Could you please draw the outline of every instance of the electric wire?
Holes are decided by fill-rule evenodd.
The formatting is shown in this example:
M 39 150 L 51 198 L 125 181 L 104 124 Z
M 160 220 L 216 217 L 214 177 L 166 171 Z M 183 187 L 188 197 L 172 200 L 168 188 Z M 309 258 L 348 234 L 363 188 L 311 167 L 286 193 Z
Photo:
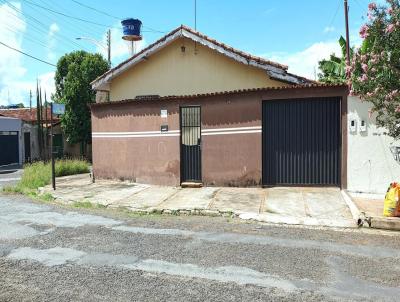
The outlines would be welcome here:
M 87 5 L 75 0 L 70 0 L 73 2 L 81 6 L 91 10 L 95 11 L 99 13 L 115 19 L 117 20 L 121 20 L 121 18 L 117 17 L 105 12 L 95 8 Z
M 39 13 L 43 15 L 49 20 L 55 23 L 61 27 L 59 28 L 62 28 L 64 32 L 68 32 L 77 37 L 84 35 L 92 36 L 97 34 L 98 33 L 103 35 L 104 33 L 105 32 L 97 27 L 96 26 L 96 30 L 91 30 L 90 25 L 84 26 L 77 26 L 75 21 L 75 23 L 70 20 L 66 18 L 61 18 L 50 12 L 45 12 L 36 7 L 32 6 L 29 3 L 28 6 L 34 11 Z M 44 4 L 50 6 L 50 2 L 48 3 L 42 0 L 39 0 Z
M 39 40 L 33 38 L 29 36 L 24 35 L 24 39 L 25 39 L 35 44 L 38 44 L 45 48 L 49 50 L 52 50 L 43 42 Z M 7 25 L 5 25 L 5 28 L 9 31 L 15 34 L 19 35 L 23 35 L 22 33 L 15 30 Z
M 96 12 L 107 16 L 120 21 L 124 19 L 123 18 L 115 16 L 103 11 L 93 7 L 87 5 L 75 0 L 70 0 L 73 2 L 81 6 L 94 11 Z M 144 25 L 143 26 L 142 24 L 143 28 L 149 29 L 146 31 L 142 31 L 145 32 L 164 33 L 165 33 L 165 31 L 161 31 Z M 119 27 L 117 28 L 122 28 L 120 27 Z
M 74 21 L 69 18 L 63 16 L 59 16 L 59 15 L 49 11 L 44 11 L 38 7 L 30 6 L 43 13 L 50 15 L 53 19 L 57 19 L 54 21 L 61 24 L 67 24 L 77 32 L 79 37 L 84 33 L 90 36 L 98 34 L 104 35 L 105 29 L 91 24 L 83 24 L 81 25 Z M 73 12 L 69 9 L 62 5 L 58 2 L 49 0 L 38 0 L 45 6 L 51 8 L 56 11 L 60 11 L 73 16 Z
M 0 41 L 0 44 L 10 49 L 20 53 L 31 58 L 41 62 L 49 65 L 54 67 L 58 67 L 56 65 L 41 59 L 34 56 L 26 53 L 11 46 L 10 46 L 7 44 Z
M 84 19 L 70 15 L 66 14 L 62 12 L 57 11 L 50 8 L 45 7 L 39 4 L 32 2 L 28 0 L 22 0 L 25 2 L 38 7 L 44 10 L 46 10 L 59 15 L 76 20 L 78 21 L 87 23 L 102 27 L 112 28 L 114 26 L 111 26 L 103 24 L 89 20 Z
M 48 26 L 40 21 L 36 18 L 31 16 L 30 15 L 25 13 L 20 9 L 15 6 L 10 2 L 7 0 L 0 0 L 1 1 L 6 4 L 16 12 L 19 13 L 17 14 L 12 14 L 16 17 L 21 20 L 19 15 L 18 14 L 20 14 L 31 20 L 37 24 L 30 23 L 31 26 L 42 34 L 48 35 Z M 80 49 L 84 48 L 84 49 L 88 51 L 88 49 L 79 44 L 74 41 L 63 35 L 58 33 L 58 34 L 54 36 L 58 41 L 65 44 L 69 41 L 70 46 L 78 47 Z
M 332 18 L 330 23 L 329 23 L 328 27 L 331 27 L 335 20 L 338 13 L 339 9 L 341 5 L 342 0 L 338 0 L 338 4 L 335 12 Z

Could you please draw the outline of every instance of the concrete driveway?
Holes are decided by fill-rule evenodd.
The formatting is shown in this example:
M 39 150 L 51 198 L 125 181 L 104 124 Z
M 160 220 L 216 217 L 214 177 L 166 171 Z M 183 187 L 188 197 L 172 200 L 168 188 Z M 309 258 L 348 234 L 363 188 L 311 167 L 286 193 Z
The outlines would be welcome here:
M 125 208 L 137 212 L 155 212 L 169 214 L 174 214 L 224 216 L 236 216 L 242 219 L 250 219 L 264 222 L 342 227 L 355 227 L 355 222 L 339 188 L 248 188 L 214 187 L 192 188 L 166 187 L 110 180 L 97 180 L 93 184 L 88 174 L 74 176 L 62 177 L 57 179 L 57 190 L 53 191 L 50 186 L 43 188 L 42 192 L 52 194 L 56 201 L 65 203 L 88 202 L 114 208 Z

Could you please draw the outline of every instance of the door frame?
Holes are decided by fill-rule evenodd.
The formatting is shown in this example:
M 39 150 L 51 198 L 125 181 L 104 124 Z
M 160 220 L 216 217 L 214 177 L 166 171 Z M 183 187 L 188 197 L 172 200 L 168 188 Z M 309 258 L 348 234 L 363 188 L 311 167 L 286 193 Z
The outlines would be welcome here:
M 339 175 L 339 182 L 338 186 L 320 185 L 295 184 L 273 185 L 266 185 L 265 183 L 263 167 L 264 169 L 264 135 L 265 127 L 263 122 L 264 120 L 264 102 L 268 102 L 290 100 L 291 98 L 287 96 L 280 97 L 280 96 L 277 97 L 271 96 L 271 98 L 263 98 L 260 103 L 261 105 L 261 125 L 262 129 L 261 138 L 261 185 L 263 188 L 267 188 L 279 186 L 288 187 L 337 187 L 343 190 L 347 190 L 347 125 L 348 103 L 347 95 L 336 94 L 328 95 L 320 95 L 314 96 L 307 95 L 303 96 L 301 95 L 292 99 L 301 99 L 324 98 L 331 98 L 335 97 L 338 98 L 339 104 L 339 132 L 340 136 L 339 141 L 339 157 L 338 161 Z
M 14 164 L 21 165 L 22 161 L 21 163 L 22 158 L 21 160 L 22 153 L 21 155 L 22 148 L 21 150 L 22 146 L 21 144 L 22 138 L 19 136 L 21 135 L 21 131 L 9 130 L 2 130 L 0 133 L 5 132 L 14 132 L 17 134 L 8 134 L 9 137 L 10 136 L 16 136 L 17 138 L 17 162 L 13 163 L 5 164 L 5 166 Z M 4 134 L 3 134 L 0 134 L 1 135 L 8 136 Z
M 31 134 L 28 130 L 27 132 L 23 132 L 24 148 L 24 162 L 32 162 L 31 149 Z M 29 141 L 27 143 L 26 137 L 28 136 Z M 27 145 L 29 146 L 28 150 L 27 149 Z M 27 154 L 27 152 L 29 149 L 29 153 Z M 28 154 L 30 155 L 28 156 L 27 156 Z
M 179 141 L 180 161 L 180 184 L 181 184 L 186 181 L 188 181 L 183 179 L 183 174 L 184 162 L 182 159 L 183 152 L 182 151 L 182 114 L 182 108 L 198 107 L 200 110 L 200 147 L 199 166 L 199 170 L 200 178 L 197 182 L 201 183 L 203 182 L 202 163 L 202 110 L 201 105 L 179 105 Z M 194 182 L 196 181 L 191 180 Z

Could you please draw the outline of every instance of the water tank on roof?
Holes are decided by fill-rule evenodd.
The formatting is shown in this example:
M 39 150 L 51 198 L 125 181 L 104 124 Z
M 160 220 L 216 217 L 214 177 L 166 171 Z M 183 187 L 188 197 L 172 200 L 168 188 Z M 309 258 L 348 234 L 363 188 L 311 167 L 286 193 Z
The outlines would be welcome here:
M 137 19 L 130 18 L 122 21 L 121 22 L 123 29 L 123 39 L 129 41 L 137 41 L 142 40 L 141 31 L 142 22 L 141 21 Z

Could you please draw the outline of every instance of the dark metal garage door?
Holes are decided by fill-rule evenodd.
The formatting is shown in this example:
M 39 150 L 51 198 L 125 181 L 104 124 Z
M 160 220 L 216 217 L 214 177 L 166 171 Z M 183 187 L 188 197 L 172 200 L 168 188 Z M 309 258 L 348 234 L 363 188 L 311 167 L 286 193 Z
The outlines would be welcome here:
M 316 98 L 283 100 L 263 101 L 263 184 L 268 186 L 272 185 L 323 185 L 340 186 L 341 139 L 340 106 L 340 98 L 336 97 L 329 98 Z
M 18 136 L 18 132 L 10 131 L 0 131 L 0 166 L 2 165 L 6 165 L 15 163 L 19 163 L 19 159 Z

